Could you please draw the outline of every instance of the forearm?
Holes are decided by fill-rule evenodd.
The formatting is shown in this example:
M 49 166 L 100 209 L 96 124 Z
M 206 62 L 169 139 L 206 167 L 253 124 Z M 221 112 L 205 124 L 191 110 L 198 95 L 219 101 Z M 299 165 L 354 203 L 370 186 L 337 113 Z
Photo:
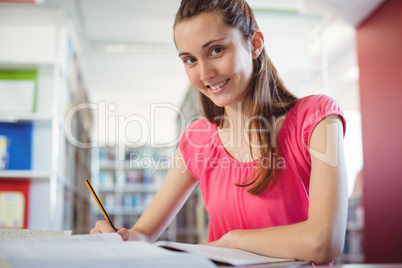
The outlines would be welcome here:
M 138 241 L 151 242 L 151 239 L 145 234 L 140 231 L 134 229 L 134 227 L 128 230 L 129 234 L 128 237 L 128 241 Z
M 261 229 L 241 230 L 235 230 L 227 234 L 222 240 L 226 247 L 236 248 L 272 257 L 294 259 L 314 262 L 320 264 L 320 263 L 327 264 L 340 253 L 341 245 L 343 241 L 333 241 L 332 236 L 321 231 L 321 227 L 315 230 L 310 222 L 306 221 L 291 225 L 274 227 Z

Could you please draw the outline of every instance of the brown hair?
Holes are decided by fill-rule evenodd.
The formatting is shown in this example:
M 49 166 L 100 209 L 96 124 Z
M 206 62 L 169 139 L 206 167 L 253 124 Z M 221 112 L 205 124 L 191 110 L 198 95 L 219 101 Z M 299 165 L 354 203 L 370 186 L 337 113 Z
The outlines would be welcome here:
M 260 157 L 267 156 L 274 159 L 270 159 L 271 163 L 276 163 L 279 156 L 278 148 L 272 146 L 274 142 L 274 117 L 278 117 L 285 114 L 298 100 L 293 94 L 288 91 L 267 54 L 264 47 L 257 59 L 253 60 L 253 76 L 246 92 L 246 96 L 242 105 L 250 111 L 250 118 L 257 118 L 252 121 L 250 126 L 257 130 L 258 141 L 260 145 L 268 145 L 260 147 Z M 252 10 L 244 0 L 182 0 L 180 7 L 175 18 L 174 27 L 184 20 L 192 18 L 202 13 L 219 11 L 222 16 L 224 23 L 230 27 L 237 28 L 242 34 L 246 41 L 251 40 L 254 31 L 259 29 Z M 249 187 L 248 192 L 254 195 L 261 194 L 267 189 L 277 173 L 275 166 L 266 168 L 266 163 L 261 163 L 260 168 L 257 168 L 244 184 L 237 184 L 241 187 Z M 211 122 L 215 122 L 219 128 L 223 127 L 224 119 L 223 120 L 224 108 L 216 106 L 210 99 L 200 92 L 200 99 L 204 116 Z M 269 133 L 265 132 L 267 120 L 269 124 Z M 275 154 L 271 155 L 272 149 L 275 149 Z M 249 140 L 251 140 L 251 134 L 249 131 Z

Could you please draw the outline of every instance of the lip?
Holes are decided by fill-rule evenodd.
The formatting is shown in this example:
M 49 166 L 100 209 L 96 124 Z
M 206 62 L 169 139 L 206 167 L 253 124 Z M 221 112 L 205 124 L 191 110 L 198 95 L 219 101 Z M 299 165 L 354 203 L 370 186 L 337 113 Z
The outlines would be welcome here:
M 221 87 L 221 88 L 217 90 L 213 90 L 209 87 L 207 87 L 208 91 L 212 94 L 218 94 L 225 90 L 229 83 L 230 83 L 230 79 L 229 78 L 225 85 Z M 213 86 L 215 85 L 211 85 L 209 86 Z

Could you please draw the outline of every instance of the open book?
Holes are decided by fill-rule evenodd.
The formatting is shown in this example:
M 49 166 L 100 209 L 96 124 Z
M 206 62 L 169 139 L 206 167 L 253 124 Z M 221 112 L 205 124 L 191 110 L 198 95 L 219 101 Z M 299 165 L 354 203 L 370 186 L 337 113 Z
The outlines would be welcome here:
M 64 237 L 23 240 L 0 240 L 0 264 L 9 263 L 11 267 L 17 268 L 32 267 L 98 267 L 172 267 L 176 268 L 185 267 L 216 267 L 215 263 L 209 260 L 234 265 L 242 265 L 262 263 L 268 263 L 289 262 L 288 264 L 303 264 L 306 262 L 296 262 L 286 259 L 278 259 L 270 258 L 240 250 L 205 246 L 163 241 L 152 244 L 144 242 L 134 241 L 123 242 L 119 234 L 113 233 L 108 234 L 88 235 L 75 235 L 68 237 Z M 181 250 L 189 253 L 166 250 L 166 248 Z
M 163 241 L 158 241 L 154 245 L 168 249 L 178 250 L 186 252 L 195 254 L 199 254 L 205 256 L 211 260 L 216 262 L 223 263 L 236 266 L 241 265 L 269 263 L 292 262 L 295 264 L 304 264 L 307 262 L 301 262 L 290 259 L 285 259 L 273 258 L 260 255 L 248 252 L 243 250 L 217 247 L 190 244 L 173 242 Z

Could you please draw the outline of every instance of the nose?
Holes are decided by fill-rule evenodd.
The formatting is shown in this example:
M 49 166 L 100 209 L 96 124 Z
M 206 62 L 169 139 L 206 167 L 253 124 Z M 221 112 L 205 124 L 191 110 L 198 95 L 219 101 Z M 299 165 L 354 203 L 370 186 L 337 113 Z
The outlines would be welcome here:
M 199 68 L 200 76 L 200 80 L 205 81 L 209 81 L 216 76 L 216 71 L 214 67 L 210 62 L 206 61 L 201 61 L 203 62 L 199 62 L 200 70 Z

